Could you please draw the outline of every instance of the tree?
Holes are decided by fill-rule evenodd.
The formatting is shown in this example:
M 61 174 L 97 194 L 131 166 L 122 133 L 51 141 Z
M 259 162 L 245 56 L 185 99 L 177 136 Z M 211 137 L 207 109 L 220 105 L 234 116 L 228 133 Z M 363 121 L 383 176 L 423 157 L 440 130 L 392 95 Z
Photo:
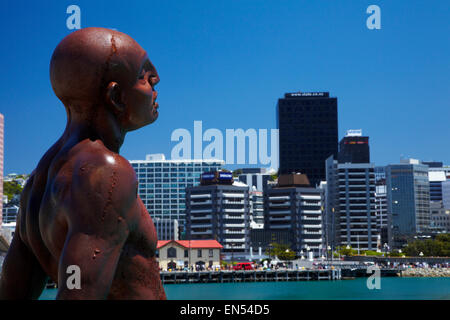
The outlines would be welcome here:
M 404 249 L 405 254 L 408 256 L 419 256 L 422 251 L 423 256 L 446 256 L 446 257 L 450 256 L 450 234 L 441 234 L 436 236 L 434 240 L 429 239 L 425 240 L 416 240 L 409 243 Z
M 12 199 L 16 195 L 20 195 L 23 189 L 23 188 L 18 182 L 13 180 L 14 181 L 8 181 L 3 183 L 3 193 L 8 197 L 8 201 Z
M 266 254 L 272 257 L 275 256 L 279 258 L 281 260 L 292 260 L 296 258 L 296 256 L 295 252 L 291 249 L 289 245 L 285 244 L 275 243 L 271 243 L 271 244 L 270 248 L 266 251 Z

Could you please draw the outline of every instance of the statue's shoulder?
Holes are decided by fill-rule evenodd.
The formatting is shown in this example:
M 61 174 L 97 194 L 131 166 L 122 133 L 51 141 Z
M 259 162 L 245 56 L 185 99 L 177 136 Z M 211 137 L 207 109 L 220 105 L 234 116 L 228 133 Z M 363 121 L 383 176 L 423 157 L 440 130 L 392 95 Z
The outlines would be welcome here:
M 120 192 L 124 197 L 130 194 L 135 194 L 137 189 L 137 180 L 135 172 L 130 163 L 122 156 L 106 148 L 100 140 L 93 141 L 88 140 L 82 142 L 75 147 L 73 151 L 73 157 L 71 157 L 72 166 L 72 176 L 73 186 L 81 190 L 85 189 L 90 191 L 95 190 L 102 193 L 107 191 L 114 190 Z

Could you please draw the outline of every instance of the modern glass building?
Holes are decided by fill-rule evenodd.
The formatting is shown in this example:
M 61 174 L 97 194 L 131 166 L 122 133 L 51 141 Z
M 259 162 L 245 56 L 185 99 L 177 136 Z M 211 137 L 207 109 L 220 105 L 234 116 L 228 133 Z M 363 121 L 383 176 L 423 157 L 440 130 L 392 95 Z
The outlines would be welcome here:
M 200 176 L 202 172 L 216 171 L 220 170 L 224 164 L 224 160 L 208 160 L 204 159 L 184 160 L 166 160 L 163 154 L 146 155 L 146 160 L 132 160 L 130 162 L 136 172 L 139 183 L 138 190 L 139 195 L 153 219 L 177 219 L 182 233 L 185 226 L 185 191 L 187 187 L 195 186 L 200 183 Z
M 401 164 L 388 165 L 386 168 L 386 179 L 389 227 L 388 230 L 388 235 L 391 248 L 401 248 L 408 240 L 414 236 L 429 232 L 429 228 L 431 223 L 430 210 L 430 192 L 428 176 L 428 166 L 421 164 L 418 160 L 411 159 L 403 160 Z
M 278 100 L 277 109 L 277 124 L 279 131 L 279 174 L 303 173 L 307 175 L 313 187 L 319 185 L 320 181 L 325 180 L 325 161 L 331 154 L 337 159 L 338 143 L 337 98 L 329 96 L 329 92 L 299 92 L 295 93 L 286 93 L 284 97 Z

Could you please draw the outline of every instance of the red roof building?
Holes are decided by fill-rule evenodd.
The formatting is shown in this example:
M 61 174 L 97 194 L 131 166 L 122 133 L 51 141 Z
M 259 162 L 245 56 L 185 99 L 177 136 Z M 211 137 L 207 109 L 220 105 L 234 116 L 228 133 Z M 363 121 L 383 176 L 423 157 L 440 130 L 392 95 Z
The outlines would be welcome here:
M 157 242 L 157 249 L 161 249 L 160 248 L 165 246 L 170 243 L 174 242 L 183 247 L 187 248 L 196 249 L 200 248 L 205 249 L 222 249 L 223 247 L 218 241 L 214 240 L 162 240 Z

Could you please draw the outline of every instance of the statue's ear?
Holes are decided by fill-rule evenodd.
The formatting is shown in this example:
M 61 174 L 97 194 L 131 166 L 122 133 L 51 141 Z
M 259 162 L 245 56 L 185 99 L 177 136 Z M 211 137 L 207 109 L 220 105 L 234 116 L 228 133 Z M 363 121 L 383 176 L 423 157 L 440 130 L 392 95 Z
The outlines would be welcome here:
M 119 84 L 115 82 L 110 82 L 107 88 L 106 93 L 106 97 L 107 103 L 113 110 L 113 112 L 119 114 L 123 112 L 125 108 L 125 106 L 122 101 L 121 94 L 121 90 Z

